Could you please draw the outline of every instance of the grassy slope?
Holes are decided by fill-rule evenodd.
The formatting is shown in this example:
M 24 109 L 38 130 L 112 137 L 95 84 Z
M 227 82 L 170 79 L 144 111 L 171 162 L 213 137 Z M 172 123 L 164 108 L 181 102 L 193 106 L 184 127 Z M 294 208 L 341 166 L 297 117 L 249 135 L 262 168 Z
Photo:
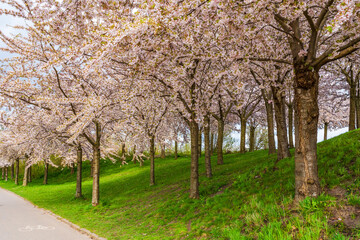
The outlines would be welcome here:
M 324 191 L 337 196 L 335 197 L 325 194 L 314 200 L 307 199 L 298 206 L 292 204 L 294 188 L 293 159 L 286 159 L 277 164 L 277 170 L 273 172 L 273 166 L 276 156 L 268 156 L 266 151 L 258 151 L 253 153 L 224 155 L 225 165 L 216 166 L 216 156 L 213 157 L 214 177 L 209 180 L 204 175 L 204 161 L 201 157 L 200 172 L 200 200 L 188 200 L 189 172 L 190 160 L 187 156 L 174 160 L 169 157 L 165 159 L 156 159 L 156 172 L 157 186 L 149 187 L 149 168 L 147 161 L 142 168 L 131 163 L 123 168 L 116 164 L 101 162 L 101 204 L 96 207 L 91 207 L 91 182 L 89 165 L 85 164 L 83 188 L 85 199 L 74 199 L 75 176 L 70 174 L 68 169 L 51 171 L 49 185 L 43 186 L 41 177 L 34 180 L 28 187 L 16 186 L 11 182 L 0 182 L 0 186 L 8 189 L 28 199 L 38 206 L 48 209 L 61 216 L 108 239 L 192 239 L 196 238 L 209 239 L 346 239 L 350 237 L 360 238 L 360 233 L 356 225 L 360 222 L 360 200 L 359 193 L 360 183 L 359 179 L 360 173 L 360 132 L 354 131 L 319 144 L 319 173 Z M 39 175 L 41 168 L 33 170 Z

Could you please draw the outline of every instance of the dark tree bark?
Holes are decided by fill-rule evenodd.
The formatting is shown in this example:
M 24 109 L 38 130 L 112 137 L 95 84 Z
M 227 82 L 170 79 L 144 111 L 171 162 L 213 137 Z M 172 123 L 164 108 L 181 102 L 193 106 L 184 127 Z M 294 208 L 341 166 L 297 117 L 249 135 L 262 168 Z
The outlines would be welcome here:
M 250 135 L 249 139 L 250 137 L 249 141 L 250 139 L 249 143 L 250 141 L 249 148 L 249 152 L 253 152 L 255 148 L 255 133 L 256 127 L 254 126 L 250 126 Z
M 223 163 L 223 150 L 224 132 L 224 121 L 220 119 L 218 121 L 218 131 L 217 148 L 217 163 L 218 165 L 222 165 Z
M 93 180 L 92 199 L 92 204 L 93 206 L 97 206 L 99 203 L 100 196 L 99 193 L 99 186 L 100 166 L 100 147 L 99 145 L 95 145 L 94 147 L 93 145 Z
M 355 129 L 356 117 L 356 84 L 352 82 L 351 81 L 350 88 L 350 97 L 349 120 L 349 131 L 351 131 Z
M 274 13 L 274 18 L 281 30 L 287 34 L 287 39 L 292 56 L 292 63 L 295 77 L 294 80 L 294 92 L 295 96 L 294 100 L 295 120 L 295 203 L 308 196 L 313 197 L 319 196 L 321 190 L 319 182 L 317 156 L 317 133 L 319 113 L 318 102 L 319 72 L 322 66 L 328 63 L 345 57 L 359 49 L 357 45 L 360 41 L 360 37 L 357 35 L 351 36 L 343 35 L 346 42 L 338 48 L 329 45 L 325 51 L 320 50 L 324 45 L 320 38 L 321 33 L 326 27 L 330 17 L 331 8 L 339 3 L 333 0 L 328 0 L 324 6 L 315 16 L 311 16 L 307 10 L 302 13 L 307 21 L 304 21 L 299 17 L 290 22 L 278 13 Z M 304 34 L 302 26 L 307 24 L 309 27 Z M 301 51 L 303 50 L 306 45 L 306 55 L 300 55 Z M 305 42 L 303 37 L 305 34 L 310 37 Z
M 90 175 L 92 178 L 94 175 L 94 160 L 91 160 L 90 165 L 91 163 L 91 170 L 90 168 L 91 172 Z
M 356 80 L 357 89 L 356 102 L 356 128 L 359 129 L 360 127 L 360 70 Z
M 28 181 L 29 183 L 32 182 L 32 166 L 30 165 L 28 169 Z
M 211 158 L 210 149 L 210 118 L 207 114 L 204 119 L 204 133 L 205 151 L 205 158 L 206 176 L 209 178 L 213 177 L 212 176 Z
M 243 116 L 240 120 L 241 120 L 241 128 L 240 145 L 240 153 L 245 153 L 246 151 L 245 147 L 246 135 L 246 120 Z
M 175 161 L 178 157 L 178 143 L 179 142 L 175 141 L 175 148 L 174 155 Z
M 126 146 L 124 142 L 121 147 L 122 148 L 121 153 L 121 155 L 124 162 L 126 159 L 125 155 L 126 153 Z
M 19 183 L 19 166 L 20 162 L 19 164 L 19 158 L 17 158 L 16 161 L 15 177 L 15 184 L 18 185 Z
M 99 187 L 100 169 L 100 145 L 101 131 L 101 127 L 100 123 L 96 121 L 95 123 L 96 129 L 96 139 L 93 145 L 93 179 L 92 198 L 92 205 L 96 207 L 99 203 L 100 197 L 99 191 L 100 185 Z
M 198 150 L 199 158 L 201 157 L 202 147 L 202 127 L 199 127 L 199 133 L 198 137 L 199 135 L 198 142 L 199 140 L 198 145 Z
M 221 97 L 219 94 L 218 107 L 218 114 L 212 114 L 212 115 L 217 121 L 218 128 L 217 135 L 217 164 L 222 166 L 223 162 L 223 150 L 224 132 L 224 128 L 226 119 L 232 108 L 234 104 L 232 101 L 230 104 L 226 107 L 228 108 L 224 108 L 223 104 L 221 101 Z
M 26 162 L 25 164 L 24 173 L 23 182 L 23 186 L 27 186 L 28 184 L 28 176 L 29 170 L 28 172 L 28 167 L 26 167 Z
M 122 154 L 123 156 L 126 152 L 126 146 L 124 142 L 122 145 Z
M 5 172 L 4 167 L 0 169 L 2 169 L 2 180 L 4 180 L 5 176 Z
M 77 170 L 76 187 L 76 192 L 75 197 L 77 198 L 81 198 L 82 196 L 82 149 L 81 145 L 78 145 L 77 150 Z
M 190 124 L 191 140 L 191 165 L 190 186 L 190 195 L 189 197 L 193 199 L 198 199 L 199 197 L 199 183 L 198 162 L 198 133 L 199 129 L 198 124 L 196 121 L 195 115 L 193 112 Z
M 218 133 L 214 134 L 214 138 L 213 149 L 213 153 L 217 152 L 217 138 L 218 138 L 217 134 Z
M 326 122 L 324 124 L 324 140 L 327 140 L 328 128 L 328 124 L 330 123 Z
M 359 129 L 360 127 L 360 92 L 359 92 L 360 90 L 358 90 L 356 104 L 356 128 Z
M 276 152 L 275 138 L 274 129 L 274 115 L 273 104 L 269 101 L 273 98 L 271 92 L 264 91 L 266 90 L 262 88 L 261 91 L 262 97 L 264 101 L 267 116 L 268 134 L 269 155 L 271 154 L 275 154 Z M 256 73 L 251 69 L 251 73 L 255 81 L 259 86 L 263 84 L 259 81 L 259 80 Z
M 286 123 L 285 100 L 285 96 L 281 93 L 281 90 L 275 87 L 272 87 L 273 99 L 274 103 L 275 115 L 277 130 L 278 149 L 277 154 L 277 161 L 278 161 L 291 156 L 290 153 L 288 146 L 287 132 Z
M 177 95 L 183 104 L 188 114 L 190 114 L 190 119 L 188 119 L 180 110 L 179 113 L 183 118 L 188 125 L 190 129 L 191 141 L 191 161 L 190 182 L 190 191 L 189 198 L 194 199 L 199 199 L 199 184 L 198 161 L 198 140 L 199 136 L 198 135 L 199 127 L 196 121 L 196 113 L 194 107 L 196 104 L 196 94 L 195 96 L 196 84 L 194 83 L 190 86 L 189 92 L 191 100 L 191 104 L 187 103 L 180 93 Z M 195 76 L 196 70 L 200 61 L 196 58 L 193 63 L 194 63 L 194 67 L 188 69 L 188 75 L 189 79 L 193 79 Z
M 267 121 L 268 129 L 267 127 L 268 132 L 268 136 L 269 154 L 275 154 L 276 152 L 275 138 L 274 127 L 274 115 L 273 104 L 271 103 L 265 102 L 266 111 L 267 115 Z
M 70 172 L 72 176 L 75 172 L 74 165 L 72 162 L 70 165 Z
M 210 148 L 210 155 L 212 155 L 214 151 L 214 133 L 211 133 Z
M 359 128 L 360 118 L 359 120 L 360 114 L 358 110 L 360 106 L 359 105 L 359 98 L 360 88 L 359 90 L 360 71 L 355 64 L 354 66 L 352 59 L 350 59 L 348 64 L 345 65 L 345 67 L 339 66 L 341 65 L 336 64 L 338 67 L 341 73 L 344 75 L 345 79 L 349 86 L 350 92 L 350 97 L 349 118 L 349 131 L 351 131 L 357 128 Z
M 155 161 L 154 163 L 155 155 L 155 140 L 154 136 L 151 136 L 150 139 L 150 186 L 156 185 L 155 184 Z
M 307 196 L 317 197 L 320 193 L 320 185 L 318 175 L 317 152 L 317 131 L 319 114 L 318 103 L 318 89 L 319 75 L 317 71 L 311 71 L 307 66 L 295 66 L 295 128 L 295 137 L 297 140 L 295 144 L 295 200 L 298 201 L 303 199 Z
M 8 181 L 8 167 L 5 167 L 5 181 Z
M 11 180 L 15 179 L 14 178 L 14 163 L 12 163 L 11 166 Z
M 288 127 L 289 143 L 289 148 L 294 148 L 293 133 L 293 106 L 290 102 L 290 104 L 288 104 Z
M 48 181 L 48 172 L 49 164 L 46 160 L 44 163 L 44 175 L 43 184 L 46 185 L 47 185 Z
M 261 98 L 262 97 L 258 96 L 251 101 L 245 104 L 242 110 L 238 110 L 233 113 L 238 116 L 240 119 L 240 128 L 241 126 L 240 133 L 240 153 L 245 153 L 246 151 L 246 147 L 245 149 L 246 143 L 246 129 L 247 121 L 249 118 L 253 113 L 256 110 L 257 106 L 261 100 Z

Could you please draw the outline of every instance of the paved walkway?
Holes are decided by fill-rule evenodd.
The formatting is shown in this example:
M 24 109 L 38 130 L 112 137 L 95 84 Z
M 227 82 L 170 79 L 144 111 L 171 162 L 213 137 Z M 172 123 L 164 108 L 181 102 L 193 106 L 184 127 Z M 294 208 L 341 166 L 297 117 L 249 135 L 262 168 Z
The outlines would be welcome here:
M 88 240 L 92 238 L 80 233 L 68 225 L 57 219 L 53 216 L 40 209 L 36 208 L 31 204 L 18 196 L 1 188 L 0 189 L 0 240 Z

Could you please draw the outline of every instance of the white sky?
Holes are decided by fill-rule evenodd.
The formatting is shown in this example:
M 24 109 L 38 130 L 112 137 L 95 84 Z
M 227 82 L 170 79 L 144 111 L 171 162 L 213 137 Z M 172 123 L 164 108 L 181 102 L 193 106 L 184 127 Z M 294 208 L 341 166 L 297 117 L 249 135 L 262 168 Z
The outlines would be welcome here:
M 348 127 L 332 131 L 328 130 L 328 139 L 332 138 L 347 132 L 348 131 Z M 237 149 L 240 144 L 240 134 L 241 133 L 233 131 L 235 132 L 232 132 L 231 137 L 235 139 L 235 143 L 234 144 L 236 148 Z M 320 142 L 324 140 L 324 129 L 318 129 L 318 142 Z M 277 143 L 276 138 L 276 134 L 275 136 L 275 140 Z
M 8 36 L 14 35 L 19 31 L 15 29 L 10 26 L 22 25 L 26 24 L 25 23 L 22 19 L 4 15 L 0 15 L 0 29 L 4 34 Z M 9 54 L 4 52 L 0 51 L 0 59 L 2 59 L 6 57 L 9 57 Z M 0 3 L 0 8 L 4 8 L 6 5 L 2 3 Z M 3 47 L 4 45 L 0 40 L 0 46 Z

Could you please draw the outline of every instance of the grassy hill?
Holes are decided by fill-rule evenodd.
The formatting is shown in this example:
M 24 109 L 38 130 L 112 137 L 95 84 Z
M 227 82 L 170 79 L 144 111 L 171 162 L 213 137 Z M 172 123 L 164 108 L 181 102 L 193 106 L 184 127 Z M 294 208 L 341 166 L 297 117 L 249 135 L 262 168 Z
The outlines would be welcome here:
M 268 156 L 266 150 L 243 154 L 229 154 L 224 157 L 225 165 L 216 166 L 216 156 L 213 157 L 214 175 L 213 179 L 207 179 L 204 173 L 204 158 L 200 158 L 200 200 L 188 200 L 190 157 L 156 159 L 156 186 L 149 187 L 149 164 L 147 160 L 142 168 L 132 163 L 121 167 L 119 163 L 101 162 L 101 204 L 95 208 L 91 206 L 91 181 L 89 164 L 85 164 L 83 185 L 84 199 L 75 199 L 75 175 L 71 175 L 69 169 L 52 169 L 47 186 L 42 185 L 41 167 L 34 169 L 36 177 L 28 187 L 16 186 L 11 182 L 0 181 L 0 186 L 17 193 L 40 207 L 48 209 L 61 216 L 108 239 L 289 239 L 360 239 L 360 131 L 353 131 L 319 144 L 318 152 L 319 158 L 319 171 L 323 193 L 317 200 L 306 199 L 297 206 L 293 205 L 294 187 L 294 162 L 293 158 L 283 160 L 274 167 L 276 156 Z

